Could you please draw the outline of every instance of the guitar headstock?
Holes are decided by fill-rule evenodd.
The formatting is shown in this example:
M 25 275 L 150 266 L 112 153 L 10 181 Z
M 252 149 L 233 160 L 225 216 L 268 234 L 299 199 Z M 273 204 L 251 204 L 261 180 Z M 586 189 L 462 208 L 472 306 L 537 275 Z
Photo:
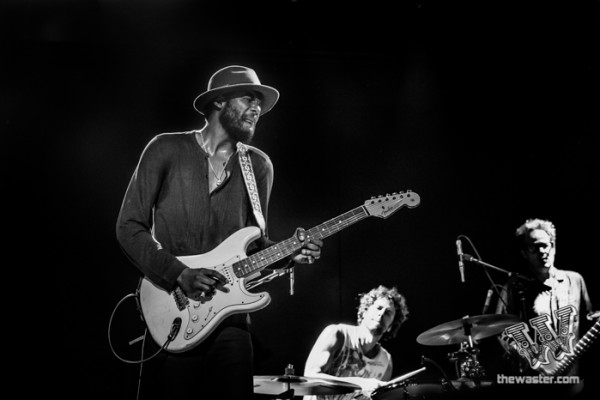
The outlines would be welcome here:
M 365 201 L 364 205 L 370 215 L 383 218 L 387 218 L 398 210 L 403 207 L 414 208 L 420 204 L 420 196 L 412 191 L 408 190 L 403 192 L 388 194 L 384 196 L 373 197 L 369 200 Z

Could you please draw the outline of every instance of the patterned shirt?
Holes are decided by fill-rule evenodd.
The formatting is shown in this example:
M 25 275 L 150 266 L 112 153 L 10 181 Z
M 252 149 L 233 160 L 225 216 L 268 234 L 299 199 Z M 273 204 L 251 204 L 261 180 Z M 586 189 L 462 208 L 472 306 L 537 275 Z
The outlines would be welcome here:
M 385 348 L 379 346 L 379 350 L 376 355 L 372 358 L 367 357 L 363 352 L 359 340 L 359 331 L 357 326 L 344 324 L 338 324 L 337 328 L 344 336 L 344 343 L 341 349 L 334 355 L 330 367 L 322 372 L 339 377 L 356 377 L 382 379 L 385 373 L 392 363 L 391 356 Z M 337 400 L 368 399 L 359 391 L 347 394 L 323 396 L 304 396 L 304 400 Z

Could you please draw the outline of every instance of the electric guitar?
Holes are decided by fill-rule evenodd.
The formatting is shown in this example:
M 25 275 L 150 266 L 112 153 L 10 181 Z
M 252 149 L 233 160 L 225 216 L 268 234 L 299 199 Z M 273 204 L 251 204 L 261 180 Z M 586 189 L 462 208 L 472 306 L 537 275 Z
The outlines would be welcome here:
M 270 296 L 267 292 L 254 293 L 247 291 L 247 285 L 250 281 L 259 277 L 262 270 L 272 264 L 285 258 L 301 248 L 302 244 L 295 235 L 250 256 L 245 255 L 248 244 L 260 237 L 262 233 L 258 227 L 251 226 L 240 229 L 208 253 L 177 258 L 190 268 L 214 268 L 227 278 L 228 292 L 217 291 L 210 301 L 198 301 L 188 298 L 180 287 L 170 292 L 163 290 L 144 277 L 140 281 L 139 290 L 139 303 L 144 320 L 154 341 L 168 351 L 174 353 L 180 353 L 191 349 L 200 343 L 227 317 L 233 314 L 252 312 L 265 308 L 270 302 Z M 369 216 L 387 218 L 402 207 L 415 208 L 421 203 L 418 193 L 409 190 L 405 192 L 394 193 L 372 198 L 362 205 L 306 231 L 306 239 L 314 238 L 323 239 Z
M 560 376 L 565 373 L 569 372 L 574 363 L 580 358 L 585 351 L 589 349 L 594 342 L 600 335 L 600 320 L 597 320 L 584 336 L 578 341 L 574 348 L 572 353 L 570 353 L 560 360 L 558 362 L 555 358 L 551 357 L 551 362 L 547 365 L 543 365 L 539 368 L 542 370 L 541 374 L 547 376 Z

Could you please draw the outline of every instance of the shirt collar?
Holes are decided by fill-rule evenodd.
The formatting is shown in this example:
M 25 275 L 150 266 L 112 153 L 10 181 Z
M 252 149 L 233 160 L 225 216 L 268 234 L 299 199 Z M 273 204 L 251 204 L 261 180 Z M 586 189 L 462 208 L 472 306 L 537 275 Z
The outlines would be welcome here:
M 562 270 L 555 268 L 557 267 L 552 266 L 550 269 L 549 274 L 550 272 L 550 278 L 552 278 L 556 280 L 557 281 L 562 282 L 565 278 L 566 280 L 566 273 Z

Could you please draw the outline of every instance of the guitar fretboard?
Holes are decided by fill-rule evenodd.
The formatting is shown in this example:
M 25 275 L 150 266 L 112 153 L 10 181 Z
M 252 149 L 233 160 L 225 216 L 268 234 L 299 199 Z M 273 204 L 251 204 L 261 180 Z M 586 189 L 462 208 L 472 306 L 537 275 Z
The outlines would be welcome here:
M 232 265 L 234 272 L 238 278 L 242 278 L 257 272 L 278 261 L 292 254 L 302 247 L 303 243 L 299 241 L 295 235 L 291 237 L 237 262 Z M 306 239 L 314 238 L 323 239 L 369 216 L 364 206 L 360 206 L 341 215 L 325 222 L 306 231 Z
M 598 320 L 589 330 L 577 343 L 574 348 L 574 351 L 572 355 L 558 363 L 556 369 L 551 372 L 551 376 L 558 376 L 569 370 L 571 367 L 577 360 L 593 343 L 600 335 L 600 320 Z

